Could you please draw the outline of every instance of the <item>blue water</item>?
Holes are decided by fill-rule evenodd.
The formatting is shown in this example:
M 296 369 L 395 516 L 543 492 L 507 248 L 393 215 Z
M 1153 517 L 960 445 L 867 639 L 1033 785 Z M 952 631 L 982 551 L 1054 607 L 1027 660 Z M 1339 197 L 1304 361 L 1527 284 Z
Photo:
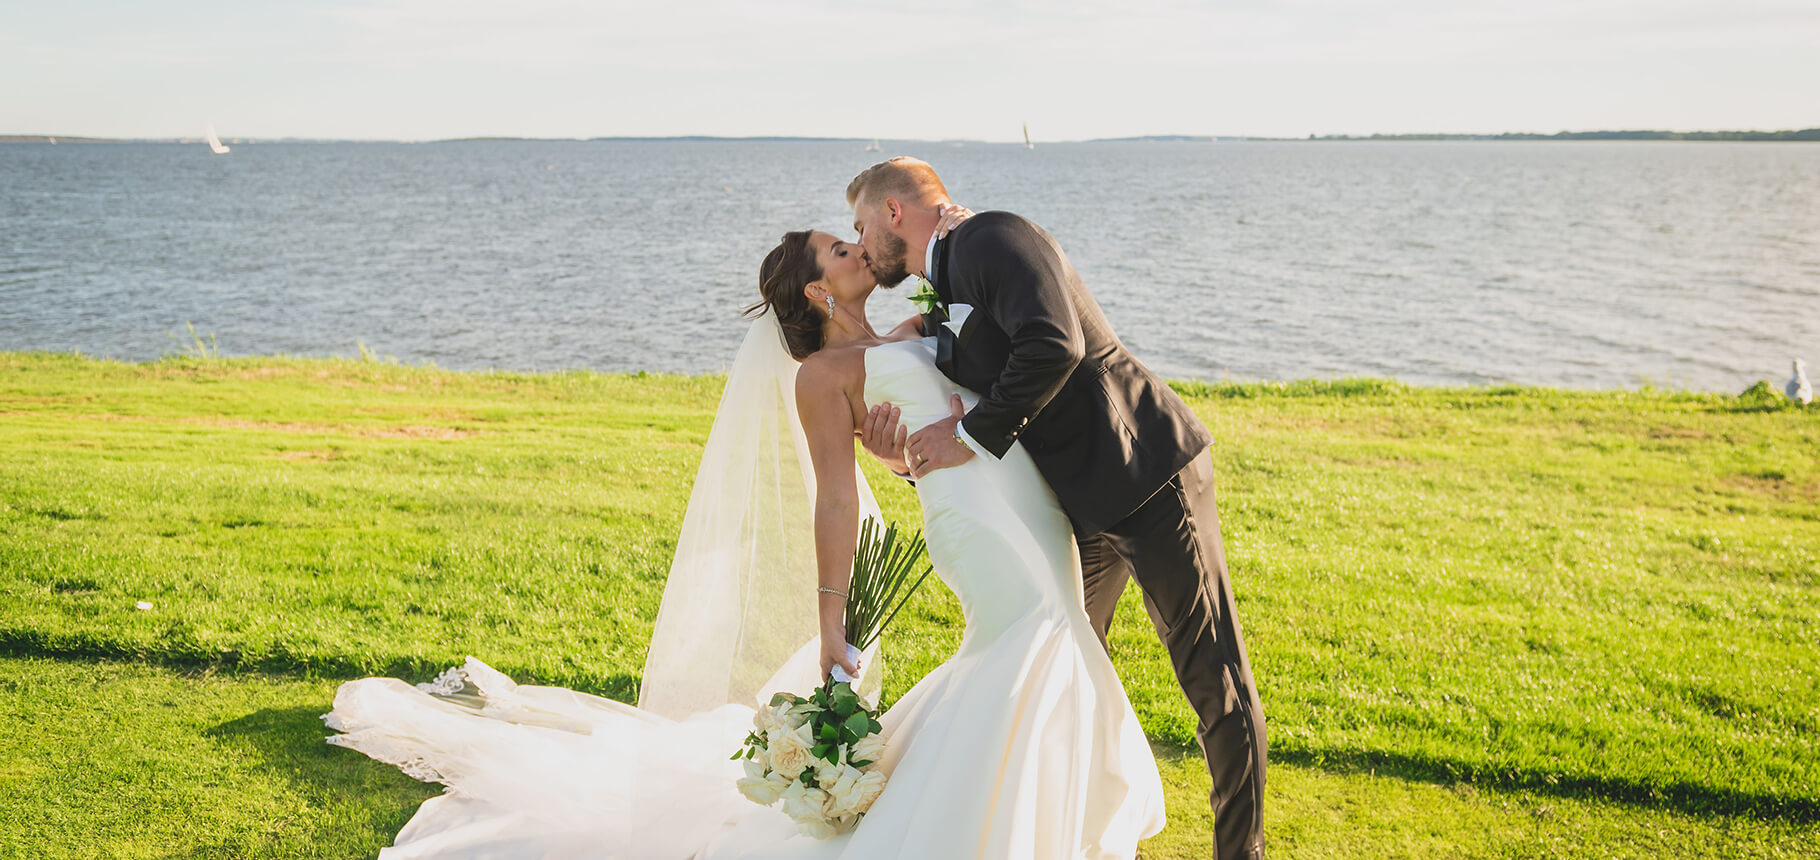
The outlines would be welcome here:
M 1368 375 L 1442 383 L 1522 382 L 1587 387 L 1667 386 L 1726 391 L 1785 376 L 1795 355 L 1820 363 L 1820 145 L 1775 143 L 1536 142 L 1256 143 L 1005 145 L 887 144 L 886 151 L 928 158 L 967 206 L 1015 210 L 1046 226 L 1062 243 L 1129 346 L 1169 378 L 1266 379 Z M 458 368 L 716 371 L 731 359 L 762 256 L 785 230 L 811 226 L 848 235 L 847 179 L 879 157 L 850 142 L 466 142 L 435 144 L 240 144 L 227 156 L 180 144 L 0 144 L 0 349 L 55 349 L 141 360 L 175 350 L 188 322 L 230 354 L 356 354 L 361 343 L 382 355 Z M 903 295 L 880 290 L 869 309 L 881 323 L 908 315 Z

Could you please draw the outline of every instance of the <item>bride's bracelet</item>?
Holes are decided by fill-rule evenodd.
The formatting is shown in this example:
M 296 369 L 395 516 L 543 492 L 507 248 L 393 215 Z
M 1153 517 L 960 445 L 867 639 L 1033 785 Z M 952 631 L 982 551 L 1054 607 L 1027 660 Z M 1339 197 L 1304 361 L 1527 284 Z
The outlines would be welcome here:
M 848 593 L 828 587 L 822 586 L 817 589 L 818 593 L 822 593 L 836 595 L 844 599 L 848 599 Z

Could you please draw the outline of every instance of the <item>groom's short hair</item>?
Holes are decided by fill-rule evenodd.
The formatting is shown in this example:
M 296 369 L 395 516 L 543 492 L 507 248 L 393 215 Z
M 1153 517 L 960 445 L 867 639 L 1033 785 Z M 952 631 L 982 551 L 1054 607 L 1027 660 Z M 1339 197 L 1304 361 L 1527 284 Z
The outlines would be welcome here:
M 948 200 L 948 194 L 941 180 L 929 164 L 914 157 L 898 156 L 871 166 L 856 176 L 847 187 L 846 195 L 849 206 L 854 206 L 863 198 L 869 201 L 879 201 L 890 198 L 922 204 L 931 204 Z

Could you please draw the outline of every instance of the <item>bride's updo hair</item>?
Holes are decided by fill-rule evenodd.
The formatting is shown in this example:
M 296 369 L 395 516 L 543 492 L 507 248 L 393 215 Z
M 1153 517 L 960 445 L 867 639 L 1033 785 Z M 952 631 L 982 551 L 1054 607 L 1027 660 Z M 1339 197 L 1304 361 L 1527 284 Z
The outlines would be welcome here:
M 789 352 L 800 362 L 821 348 L 824 315 L 817 312 L 804 292 L 804 286 L 823 277 L 823 269 L 816 259 L 814 249 L 810 242 L 811 231 L 786 232 L 778 245 L 767 254 L 760 268 L 760 301 L 745 309 L 746 317 L 758 317 L 768 305 L 779 321 Z

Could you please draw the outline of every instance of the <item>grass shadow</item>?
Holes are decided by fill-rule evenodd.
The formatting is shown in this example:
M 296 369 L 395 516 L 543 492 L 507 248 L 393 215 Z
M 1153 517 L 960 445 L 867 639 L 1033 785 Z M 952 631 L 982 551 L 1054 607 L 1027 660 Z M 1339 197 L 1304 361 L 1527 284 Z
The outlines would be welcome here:
M 319 716 L 328 706 L 319 707 L 267 708 L 205 729 L 202 735 L 239 753 L 253 755 L 269 772 L 282 775 L 314 808 L 336 810 L 335 814 L 318 818 L 320 823 L 313 832 L 300 833 L 303 844 L 323 844 L 344 839 L 351 825 L 374 834 L 393 834 L 403 827 L 422 802 L 442 792 L 442 786 L 418 782 L 389 766 L 378 763 L 354 751 L 326 744 L 327 732 Z M 232 840 L 215 847 L 233 855 L 248 847 Z M 200 846 L 193 849 L 215 854 Z
M 1369 774 L 1445 786 L 1468 784 L 1479 789 L 1513 792 L 1520 791 L 1567 799 L 1594 799 L 1706 818 L 1750 816 L 1799 824 L 1820 823 L 1820 798 L 1752 792 L 1678 780 L 1644 781 L 1626 777 L 1504 768 L 1440 757 L 1373 750 L 1314 750 L 1273 747 L 1269 752 L 1270 761 L 1341 774 Z M 1199 757 L 1198 747 L 1184 747 L 1183 754 Z
M 29 657 L 83 662 L 106 661 L 136 663 L 186 671 L 217 670 L 282 678 L 351 679 L 366 677 L 392 677 L 416 683 L 428 681 L 441 672 L 460 663 L 460 658 L 435 658 L 419 656 L 397 656 L 359 659 L 345 656 L 292 653 L 281 645 L 254 654 L 231 649 L 204 652 L 144 647 L 81 634 L 53 636 L 34 630 L 0 630 L 0 657 Z M 504 661 L 487 663 L 521 684 L 565 687 L 622 702 L 636 702 L 640 678 L 627 673 L 597 674 L 581 672 L 546 673 Z

